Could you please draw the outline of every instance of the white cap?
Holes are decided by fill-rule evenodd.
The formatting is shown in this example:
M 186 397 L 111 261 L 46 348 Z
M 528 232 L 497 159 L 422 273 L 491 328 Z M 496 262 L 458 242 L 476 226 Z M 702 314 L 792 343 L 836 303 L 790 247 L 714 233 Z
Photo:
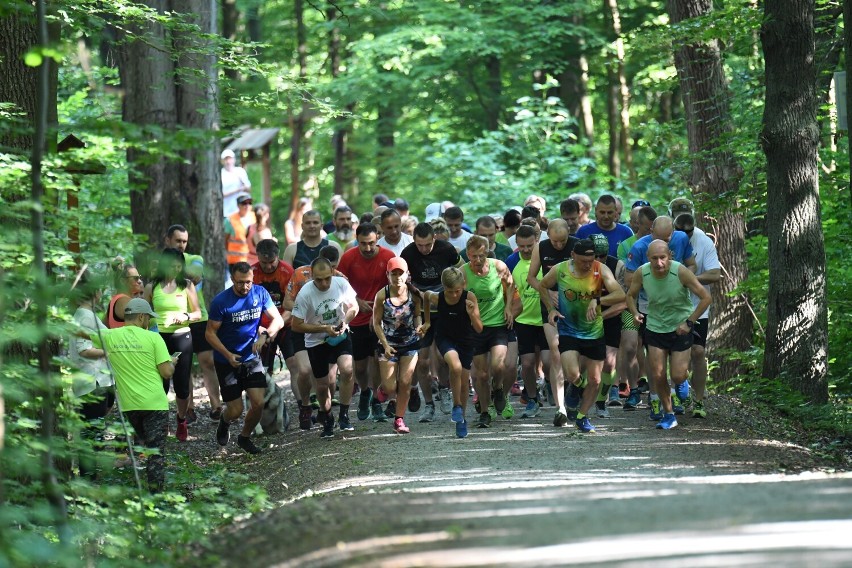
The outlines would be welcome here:
M 430 204 L 426 207 L 425 212 L 424 222 L 428 222 L 436 218 L 440 217 L 442 212 L 442 208 L 440 203 L 435 202 Z
M 220 158 L 221 159 L 223 160 L 230 157 L 231 158 L 235 158 L 235 153 L 230 149 L 226 149 L 222 151 Z

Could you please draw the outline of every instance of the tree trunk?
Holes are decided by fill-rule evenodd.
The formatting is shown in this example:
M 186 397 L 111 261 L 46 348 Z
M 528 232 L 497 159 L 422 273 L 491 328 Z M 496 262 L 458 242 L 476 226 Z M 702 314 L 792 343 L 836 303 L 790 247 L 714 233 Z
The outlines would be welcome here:
M 348 201 L 351 197 L 347 192 L 347 165 L 346 161 L 347 151 L 347 144 L 350 133 L 350 120 L 347 116 L 336 119 L 332 140 L 332 144 L 334 155 L 334 170 L 333 193 L 343 195 Z M 331 28 L 329 43 L 329 58 L 332 78 L 337 79 L 340 75 L 343 59 L 340 30 L 337 24 L 338 9 L 333 5 L 327 7 L 328 18 Z M 346 107 L 346 111 L 350 116 L 354 109 L 354 104 L 349 103 Z
M 221 0 L 222 26 L 222 37 L 229 40 L 234 41 L 237 39 L 237 30 L 240 14 L 236 4 L 236 0 Z M 236 80 L 239 76 L 236 70 L 227 66 L 224 70 L 225 75 L 231 80 Z
M 290 168 L 290 199 L 289 218 L 293 219 L 297 211 L 301 191 L 300 178 L 301 150 L 305 127 L 306 106 L 301 92 L 298 92 L 298 107 L 291 108 L 291 151 L 289 160 Z M 304 5 L 303 0 L 294 0 L 294 14 L 296 25 L 297 53 L 299 69 L 300 85 L 304 85 L 304 81 L 307 75 L 307 58 L 306 31 L 304 21 Z
M 767 332 L 763 371 L 764 377 L 781 377 L 815 403 L 827 402 L 827 312 L 825 292 L 825 253 L 820 215 L 818 155 L 819 135 L 817 120 L 817 69 L 815 64 L 814 0 L 766 0 L 761 35 L 766 71 L 766 101 L 763 119 L 762 144 L 767 160 L 767 206 L 769 282 Z
M 35 68 L 27 66 L 24 62 L 24 54 L 32 47 L 38 43 L 38 35 L 33 14 L 22 9 L 18 12 L 0 17 L 0 78 L 0 102 L 9 102 L 14 104 L 11 112 L 23 114 L 20 118 L 20 127 L 13 132 L 4 129 L 0 136 L 0 152 L 5 152 L 12 148 L 26 151 L 32 148 L 33 141 L 32 126 L 34 122 L 36 109 L 36 100 L 34 94 L 37 88 L 37 73 Z
M 385 104 L 378 107 L 378 118 L 376 128 L 376 132 L 378 145 L 377 168 L 377 190 L 384 191 L 386 188 L 393 187 L 393 183 L 391 171 L 394 157 L 395 133 L 398 115 L 396 107 L 391 104 Z
M 729 358 L 728 352 L 746 350 L 750 344 L 753 320 L 744 295 L 729 295 L 747 276 L 746 254 L 744 245 L 745 225 L 742 212 L 736 207 L 735 200 L 724 195 L 734 195 L 738 187 L 741 171 L 725 139 L 733 128 L 729 107 L 730 97 L 723 67 L 719 41 L 675 46 L 675 62 L 681 87 L 686 119 L 689 150 L 693 157 L 689 183 L 696 197 L 709 203 L 713 200 L 723 200 L 729 207 L 716 216 L 714 229 L 717 237 L 717 249 L 724 276 L 722 280 L 711 288 L 713 302 L 708 345 L 711 358 L 725 356 L 714 376 L 717 381 L 726 382 L 738 374 L 739 360 Z M 668 0 L 668 10 L 673 25 L 689 19 L 708 14 L 712 11 L 712 0 Z
M 629 105 L 629 89 L 627 84 L 625 68 L 625 51 L 621 25 L 620 14 L 618 7 L 617 0 L 604 0 L 605 8 L 605 17 L 609 23 L 613 40 L 614 53 L 610 64 L 614 66 L 614 83 L 617 89 L 618 113 L 620 131 L 619 135 L 622 157 L 632 180 L 636 178 L 633 162 L 630 132 Z
M 174 137 L 177 105 L 174 78 L 174 65 L 171 58 L 171 36 L 160 23 L 143 23 L 143 29 L 134 28 L 136 33 L 145 37 L 144 41 L 123 37 L 127 42 L 120 47 L 120 75 L 124 93 L 123 106 L 123 120 L 135 124 L 149 129 L 152 141 L 163 144 Z M 130 173 L 131 193 L 131 220 L 134 233 L 148 236 L 149 244 L 158 245 L 171 220 L 171 210 L 175 196 L 180 194 L 178 165 L 174 161 L 164 159 L 145 150 L 142 142 L 138 141 L 127 149 L 127 161 L 134 166 Z M 162 15 L 172 8 L 166 0 L 145 0 L 144 4 Z
M 192 251 L 202 254 L 205 260 L 205 300 L 210 301 L 214 295 L 210 292 L 224 289 L 226 264 L 223 245 L 224 237 L 218 138 L 217 133 L 219 124 L 218 87 L 215 46 L 202 35 L 216 36 L 218 27 L 218 5 L 216 0 L 173 0 L 173 10 L 190 18 L 199 28 L 201 35 L 192 31 L 175 33 L 174 50 L 179 54 L 177 63 L 182 72 L 176 79 L 177 120 L 183 128 L 204 132 L 203 144 L 181 151 L 183 160 L 179 167 L 179 185 L 182 197 L 176 201 L 170 222 L 186 224 L 191 236 L 190 245 Z
M 852 96 L 848 95 L 852 92 L 852 67 L 849 63 L 852 52 L 852 30 L 849 30 L 850 25 L 846 23 L 852 22 L 852 2 L 846 1 L 843 4 L 843 19 L 846 30 L 844 34 L 844 52 L 847 60 L 846 71 L 846 91 L 847 95 L 845 103 L 846 109 L 847 122 L 849 121 L 850 113 L 852 110 Z M 850 208 L 852 208 L 852 176 L 850 176 L 850 182 L 847 193 L 850 201 Z M 852 164 L 852 142 L 848 145 L 848 157 Z M 847 127 L 847 134 L 851 131 Z
M 566 46 L 559 67 L 561 71 L 553 73 L 559 83 L 559 89 L 553 94 L 560 98 L 568 111 L 578 124 L 580 138 L 585 140 L 591 157 L 594 140 L 594 124 L 591 101 L 588 88 L 589 80 L 589 73 L 588 62 L 584 53 L 585 47 L 585 42 L 582 37 L 578 37 L 575 44 Z M 582 16 L 574 14 L 571 24 L 580 28 L 583 23 Z
M 486 110 L 485 125 L 487 130 L 494 131 L 498 129 L 502 112 L 502 84 L 501 61 L 497 56 L 492 55 L 486 58 L 485 64 L 487 73 L 487 78 L 486 82 L 488 94 L 488 104 Z
M 620 129 L 617 75 L 611 61 L 607 69 L 608 82 L 607 87 L 607 107 L 609 139 L 608 146 L 608 170 L 611 178 L 610 183 L 610 188 L 614 189 L 616 182 L 621 175 L 621 164 L 619 151 L 620 147 Z

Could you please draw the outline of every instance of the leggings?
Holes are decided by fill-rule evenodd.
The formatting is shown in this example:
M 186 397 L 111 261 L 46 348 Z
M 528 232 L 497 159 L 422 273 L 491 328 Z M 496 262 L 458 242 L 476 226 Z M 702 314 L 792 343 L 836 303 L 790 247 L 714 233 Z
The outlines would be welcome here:
M 191 333 L 190 331 L 175 333 L 160 333 L 166 344 L 170 354 L 180 351 L 181 353 L 175 366 L 175 371 L 171 380 L 174 387 L 175 394 L 178 399 L 188 399 L 190 394 L 191 370 L 193 351 L 193 345 Z M 169 389 L 169 381 L 164 379 L 163 384 L 165 392 L 168 393 Z

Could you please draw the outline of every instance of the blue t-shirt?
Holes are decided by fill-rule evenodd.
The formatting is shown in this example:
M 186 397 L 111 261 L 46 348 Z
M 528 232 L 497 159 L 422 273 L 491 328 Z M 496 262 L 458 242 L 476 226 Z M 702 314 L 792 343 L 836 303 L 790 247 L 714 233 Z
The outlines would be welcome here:
M 637 271 L 639 267 L 648 262 L 647 255 L 647 250 L 650 244 L 654 239 L 652 235 L 646 235 L 636 241 L 628 254 L 625 266 L 626 270 L 633 272 Z M 669 247 L 672 252 L 673 260 L 683 263 L 688 259 L 694 256 L 694 252 L 691 246 L 688 235 L 681 231 L 675 230 L 669 242 Z
M 245 297 L 238 297 L 232 287 L 220 293 L 213 299 L 208 313 L 209 320 L 221 322 L 217 335 L 220 340 L 229 351 L 239 355 L 242 361 L 248 361 L 257 356 L 252 352 L 252 347 L 257 338 L 257 333 L 262 313 L 269 309 L 275 309 L 274 303 L 266 289 L 258 285 L 253 285 Z M 223 363 L 227 362 L 224 356 L 214 349 L 214 360 Z
M 627 226 L 616 223 L 612 230 L 602 230 L 595 221 L 579 227 L 575 237 L 579 239 L 587 239 L 596 234 L 602 234 L 607 238 L 609 245 L 609 255 L 617 258 L 618 245 L 623 241 L 631 237 L 633 234 L 632 230 Z
M 509 255 L 504 262 L 507 266 L 510 273 L 514 270 L 520 260 L 520 252 L 516 251 Z

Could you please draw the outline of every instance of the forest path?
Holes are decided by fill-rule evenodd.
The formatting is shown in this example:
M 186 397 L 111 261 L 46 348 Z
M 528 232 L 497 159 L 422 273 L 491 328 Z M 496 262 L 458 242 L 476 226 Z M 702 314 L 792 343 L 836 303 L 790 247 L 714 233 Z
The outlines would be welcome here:
M 751 417 L 731 398 L 711 399 L 707 420 L 684 416 L 679 427 L 670 431 L 655 430 L 646 410 L 627 412 L 615 407 L 611 419 L 593 419 L 598 433 L 582 434 L 572 427 L 557 429 L 551 425 L 554 409 L 548 407 L 534 420 L 498 418 L 491 429 L 471 428 L 468 439 L 455 439 L 454 426 L 440 411 L 434 423 L 422 424 L 410 419 L 411 435 L 394 435 L 390 423 L 355 422 L 356 431 L 321 441 L 318 429 L 270 437 L 261 463 L 240 457 L 248 472 L 264 472 L 272 496 L 282 498 L 280 506 L 216 536 L 213 565 L 250 561 L 253 566 L 466 566 L 606 564 L 670 566 L 770 565 L 779 566 L 848 566 L 852 555 L 852 474 L 832 472 L 808 449 L 750 434 Z

